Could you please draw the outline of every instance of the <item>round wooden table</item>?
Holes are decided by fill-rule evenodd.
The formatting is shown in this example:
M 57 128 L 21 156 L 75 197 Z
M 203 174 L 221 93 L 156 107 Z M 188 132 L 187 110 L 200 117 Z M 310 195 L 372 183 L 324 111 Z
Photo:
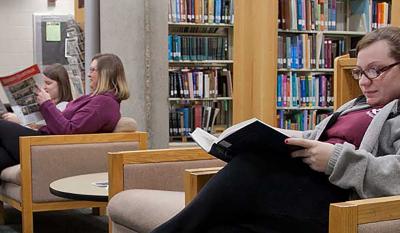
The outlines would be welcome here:
M 80 175 L 68 177 L 53 181 L 50 185 L 50 192 L 55 195 L 60 197 L 77 200 L 95 201 L 108 202 L 108 172 L 102 173 L 96 173 Z

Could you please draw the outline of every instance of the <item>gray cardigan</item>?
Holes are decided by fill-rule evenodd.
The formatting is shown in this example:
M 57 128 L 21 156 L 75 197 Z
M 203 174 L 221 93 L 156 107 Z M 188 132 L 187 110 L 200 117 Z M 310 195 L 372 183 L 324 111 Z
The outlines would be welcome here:
M 382 108 L 375 116 L 367 129 L 363 138 L 359 149 L 355 149 L 355 146 L 349 143 L 339 144 L 335 144 L 333 153 L 329 161 L 325 172 L 329 177 L 330 182 L 340 187 L 355 191 L 353 198 L 364 198 L 395 195 L 400 194 L 400 115 L 398 107 L 400 100 L 393 100 Z M 342 114 L 353 111 L 369 107 L 365 102 L 365 98 L 363 97 L 348 102 L 338 109 L 338 111 L 343 111 Z M 303 137 L 309 139 L 318 139 L 321 135 L 330 117 L 321 122 L 314 130 L 304 132 Z

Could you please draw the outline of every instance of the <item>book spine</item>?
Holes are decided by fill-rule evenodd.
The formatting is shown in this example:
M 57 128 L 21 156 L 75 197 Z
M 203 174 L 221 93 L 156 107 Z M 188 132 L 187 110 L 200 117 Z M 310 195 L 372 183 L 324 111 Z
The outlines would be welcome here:
M 282 83 L 283 77 L 282 79 L 282 74 L 278 74 L 277 79 L 277 105 L 278 107 L 282 107 L 283 106 L 282 95 Z

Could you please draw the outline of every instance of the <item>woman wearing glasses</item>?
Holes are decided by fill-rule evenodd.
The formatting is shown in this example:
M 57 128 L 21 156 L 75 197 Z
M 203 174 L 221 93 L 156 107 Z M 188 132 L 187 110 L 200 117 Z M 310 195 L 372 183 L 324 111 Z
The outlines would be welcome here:
M 52 100 L 50 94 L 40 87 L 36 91 L 36 101 L 40 105 L 39 109 L 46 123 L 46 125 L 39 128 L 39 130 L 33 130 L 10 121 L 0 120 L 0 171 L 5 168 L 19 163 L 19 136 L 33 136 L 57 134 L 70 134 L 99 133 L 112 132 L 120 119 L 120 102 L 128 98 L 129 94 L 128 88 L 125 77 L 124 67 L 119 57 L 113 54 L 97 54 L 91 61 L 89 74 L 91 93 L 80 97 L 70 102 L 63 111 L 60 111 Z
M 156 229 L 152 233 L 187 232 L 311 232 L 328 232 L 328 221 L 329 203 L 351 199 L 387 196 L 400 194 L 400 35 L 400 28 L 388 27 L 366 34 L 357 45 L 357 66 L 353 71 L 353 77 L 358 80 L 363 95 L 343 105 L 333 114 L 318 125 L 314 130 L 304 132 L 281 130 L 293 136 L 285 141 L 288 144 L 305 147 L 287 156 L 270 151 L 245 153 L 237 155 L 211 180 L 188 206 L 174 217 Z

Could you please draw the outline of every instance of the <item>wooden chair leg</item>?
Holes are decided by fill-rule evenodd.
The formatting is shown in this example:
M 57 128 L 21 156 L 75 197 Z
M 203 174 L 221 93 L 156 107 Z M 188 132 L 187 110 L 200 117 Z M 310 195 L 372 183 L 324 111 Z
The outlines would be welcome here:
M 92 209 L 92 214 L 98 216 L 102 216 L 106 215 L 106 207 L 95 207 L 93 208 Z
M 108 218 L 108 229 L 109 229 L 108 233 L 112 233 L 113 230 L 111 229 L 113 229 L 112 222 L 111 218 Z
M 23 209 L 21 213 L 22 215 L 22 233 L 33 233 L 33 213 L 31 209 Z
M 4 203 L 0 201 L 0 225 L 4 225 L 5 223 L 5 216 Z

